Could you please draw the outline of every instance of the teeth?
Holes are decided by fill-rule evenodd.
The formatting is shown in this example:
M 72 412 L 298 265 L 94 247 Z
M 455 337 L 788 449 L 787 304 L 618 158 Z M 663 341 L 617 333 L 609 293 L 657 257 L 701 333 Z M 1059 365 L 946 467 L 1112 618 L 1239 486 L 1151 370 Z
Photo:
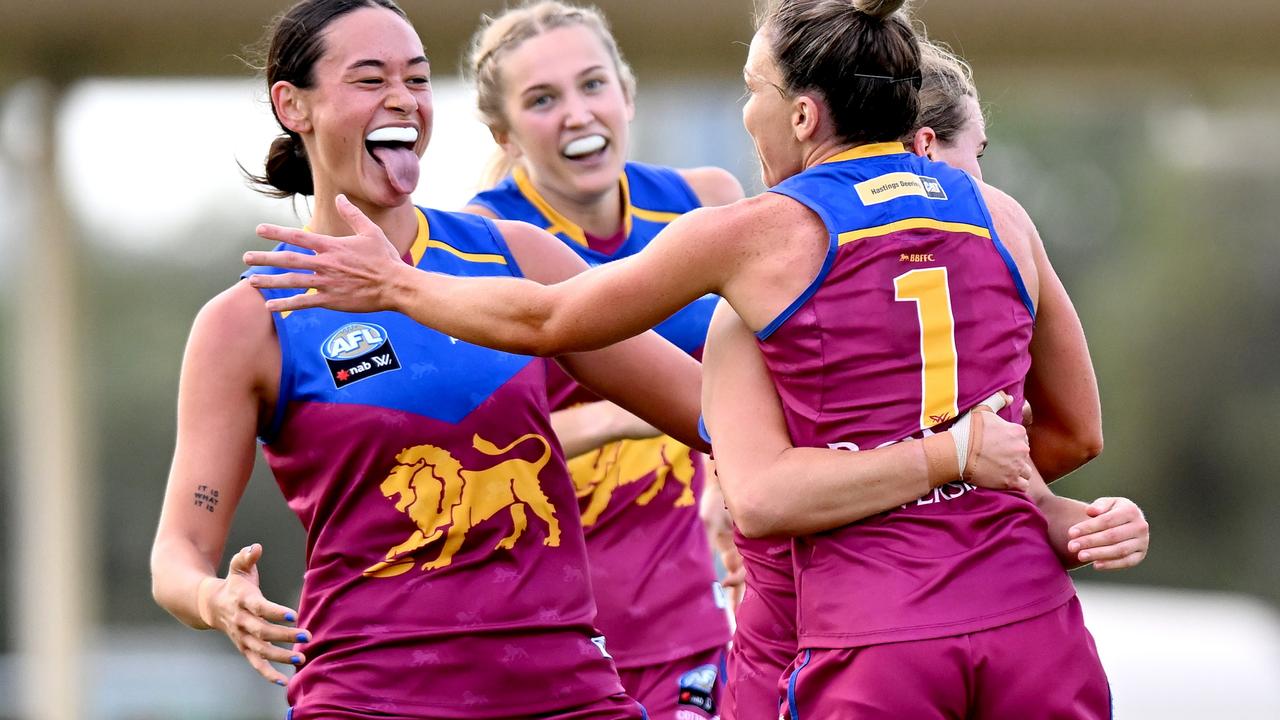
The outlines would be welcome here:
M 384 127 L 375 130 L 369 133 L 366 138 L 366 142 L 396 142 L 413 143 L 417 141 L 418 137 L 418 132 L 415 128 L 409 127 Z
M 607 143 L 606 139 L 602 136 L 597 134 L 588 136 L 572 141 L 564 148 L 563 153 L 566 157 L 574 158 L 584 156 L 598 151 L 604 148 Z

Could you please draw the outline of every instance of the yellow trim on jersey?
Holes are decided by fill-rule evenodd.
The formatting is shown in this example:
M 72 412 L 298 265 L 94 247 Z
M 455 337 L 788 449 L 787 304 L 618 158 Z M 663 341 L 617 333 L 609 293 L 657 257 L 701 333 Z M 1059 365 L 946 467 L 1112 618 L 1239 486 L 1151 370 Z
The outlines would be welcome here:
M 508 260 L 502 254 L 494 254 L 472 253 L 466 252 L 453 247 L 439 240 L 430 240 L 425 243 L 426 247 L 445 251 L 465 261 L 480 263 L 492 263 L 506 265 Z
M 623 204 L 623 244 L 630 237 L 632 230 L 632 216 L 634 209 L 632 205 L 628 179 L 624 169 L 620 177 L 620 191 L 622 195 Z
M 512 173 L 513 178 L 518 188 L 528 201 L 536 207 L 551 224 L 545 228 L 548 233 L 555 234 L 563 233 L 584 247 L 589 247 L 583 229 L 564 216 L 547 202 L 538 192 L 531 182 L 522 166 L 516 165 Z
M 888 142 L 886 143 L 874 143 L 858 146 L 842 152 L 825 160 L 822 164 L 889 155 L 907 153 L 906 146 L 900 142 Z
M 544 229 L 551 234 L 562 233 L 583 247 L 589 247 L 585 231 L 558 211 L 543 198 L 533 185 L 523 167 L 518 165 L 511 172 L 518 189 L 524 196 L 551 223 Z M 679 217 L 681 213 L 657 211 L 639 208 L 633 205 L 627 176 L 625 170 L 620 176 L 620 189 L 623 201 L 623 233 L 624 241 L 632 235 L 633 218 L 651 222 L 667 224 Z
M 928 218 L 910 218 L 879 226 L 850 231 L 839 234 L 838 239 L 838 245 L 842 246 L 848 243 L 871 237 L 878 237 L 901 231 L 916 229 L 932 229 L 947 232 L 966 233 L 987 239 L 991 239 L 990 231 L 985 227 L 963 223 L 941 221 Z
M 481 263 L 492 263 L 504 265 L 508 264 L 506 257 L 500 254 L 482 253 L 472 253 L 460 250 L 440 240 L 430 238 L 430 230 L 428 221 L 423 212 L 415 207 L 418 217 L 418 234 L 409 252 L 413 266 L 417 266 L 428 249 L 435 249 L 447 252 L 465 261 Z
M 424 214 L 419 208 L 415 207 L 414 210 L 417 216 L 418 221 L 417 226 L 417 233 L 414 241 L 409 250 L 412 265 L 417 266 L 421 260 L 428 246 L 430 234 L 429 224 Z
M 657 211 L 649 210 L 633 207 L 631 210 L 632 215 L 638 219 L 656 223 L 668 224 L 681 216 L 682 213 Z
M 287 311 L 282 311 L 279 316 L 283 319 L 288 317 L 295 311 L 289 310 Z M 309 288 L 303 295 L 312 295 L 318 292 L 315 288 Z

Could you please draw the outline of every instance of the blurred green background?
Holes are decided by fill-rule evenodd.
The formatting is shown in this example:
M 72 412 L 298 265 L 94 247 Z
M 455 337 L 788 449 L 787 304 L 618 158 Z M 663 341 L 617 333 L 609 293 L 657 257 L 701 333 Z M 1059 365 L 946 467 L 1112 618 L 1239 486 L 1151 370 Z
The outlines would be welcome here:
M 1231 717 L 1268 717 L 1280 707 L 1279 555 L 1280 371 L 1280 139 L 1280 63 L 1272 50 L 1280 31 L 1280 7 L 1266 0 L 1048 3 L 932 0 L 917 8 L 932 33 L 970 59 L 989 119 L 985 178 L 1020 199 L 1034 218 L 1084 323 L 1101 385 L 1107 449 L 1095 462 L 1054 486 L 1057 492 L 1079 498 L 1124 494 L 1141 504 L 1152 526 L 1152 554 L 1140 568 L 1119 574 L 1079 571 L 1078 582 L 1115 585 L 1097 595 L 1100 615 L 1108 598 L 1138 598 L 1113 624 L 1133 628 L 1176 604 L 1168 633 L 1224 620 L 1217 609 L 1242 608 L 1263 671 L 1262 705 L 1238 707 Z M 274 717 L 284 703 L 219 637 L 184 630 L 150 598 L 147 557 L 172 449 L 178 369 L 189 323 L 202 303 L 234 281 L 258 221 L 297 223 L 307 208 L 257 197 L 240 181 L 236 161 L 256 170 L 274 132 L 260 87 L 238 58 L 282 3 L 232 0 L 220 3 L 67 1 L 0 5 L 0 251 L 0 338 L 4 338 L 0 436 L 0 697 L 17 698 L 26 618 L 18 615 L 23 562 L 43 553 L 42 537 L 20 530 L 20 486 L 38 494 L 43 480 L 22 455 L 23 387 L 45 369 L 23 346 L 30 341 L 19 312 L 46 300 L 30 282 L 50 207 L 66 208 L 72 369 L 82 418 L 68 455 L 77 463 L 74 520 L 84 535 L 75 549 L 88 616 L 82 659 L 40 673 L 75 669 L 85 718 Z M 739 123 L 740 67 L 751 32 L 750 1 L 642 2 L 600 1 L 640 79 L 632 157 L 677 166 L 715 164 L 730 168 L 750 191 L 762 190 L 751 146 Z M 423 203 L 453 209 L 469 196 L 488 148 L 455 74 L 462 47 L 481 14 L 503 2 L 403 2 L 424 39 L 438 79 L 435 142 L 424 163 Z M 302 531 L 261 466 L 239 508 L 229 550 L 262 541 L 267 596 L 291 603 L 302 577 Z M 24 154 L 44 133 L 53 140 L 54 189 L 33 183 Z M 1128 717 L 1176 717 L 1150 702 L 1130 705 Z M 11 706 L 0 717 L 61 717 Z M 1183 690 L 1174 673 L 1152 684 Z M 40 97 L 48 99 L 46 116 L 28 112 Z M 1160 648 L 1160 638 L 1137 636 L 1133 641 Z M 1205 677 L 1204 666 L 1188 666 L 1187 676 Z M 1195 718 L 1193 702 L 1171 700 Z

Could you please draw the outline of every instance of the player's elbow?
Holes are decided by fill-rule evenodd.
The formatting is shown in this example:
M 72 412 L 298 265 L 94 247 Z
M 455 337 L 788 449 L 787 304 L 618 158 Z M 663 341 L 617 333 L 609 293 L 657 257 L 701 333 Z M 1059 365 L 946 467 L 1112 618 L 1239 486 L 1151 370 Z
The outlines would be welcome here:
M 1082 465 L 1096 458 L 1102 453 L 1104 444 L 1101 428 L 1098 428 L 1096 432 L 1092 434 L 1081 443 L 1080 452 L 1082 459 L 1081 463 Z
M 1101 454 L 1103 447 L 1103 436 L 1100 424 L 1095 423 L 1085 427 L 1077 428 L 1072 432 L 1068 442 L 1069 451 L 1073 468 L 1083 466 Z
M 783 534 L 785 529 L 782 517 L 775 504 L 769 502 L 758 492 L 746 492 L 735 502 L 729 502 L 728 506 L 735 525 L 740 533 L 745 537 L 752 539 L 764 538 Z
M 556 357 L 576 351 L 572 338 L 549 321 L 538 319 L 532 319 L 523 325 L 523 330 L 509 346 L 513 353 L 548 358 Z
M 503 329 L 500 337 L 494 338 L 499 342 L 496 346 L 505 351 L 517 354 L 541 357 L 552 357 L 566 353 L 563 347 L 566 340 L 555 317 L 547 308 L 532 303 L 513 313 Z
M 515 329 L 506 345 L 509 350 L 517 353 L 542 357 L 554 357 L 570 353 L 597 349 L 602 346 L 590 344 L 582 331 L 581 324 L 571 311 L 566 308 L 552 287 L 543 287 L 515 316 Z

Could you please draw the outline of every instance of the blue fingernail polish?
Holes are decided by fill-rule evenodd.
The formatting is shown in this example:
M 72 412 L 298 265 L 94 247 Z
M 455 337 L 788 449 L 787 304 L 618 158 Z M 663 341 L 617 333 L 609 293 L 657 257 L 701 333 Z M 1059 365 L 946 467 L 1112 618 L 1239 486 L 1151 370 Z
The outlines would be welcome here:
M 295 614 L 291 612 L 286 612 L 284 617 L 287 622 L 295 622 L 296 618 Z
M 301 660 L 300 656 L 294 655 L 290 657 L 290 662 L 295 665 L 300 664 Z
M 282 687 L 286 686 L 286 682 L 283 680 L 276 679 L 274 683 Z
M 297 642 L 307 642 L 308 640 L 307 634 L 304 632 L 299 632 L 296 636 Z

